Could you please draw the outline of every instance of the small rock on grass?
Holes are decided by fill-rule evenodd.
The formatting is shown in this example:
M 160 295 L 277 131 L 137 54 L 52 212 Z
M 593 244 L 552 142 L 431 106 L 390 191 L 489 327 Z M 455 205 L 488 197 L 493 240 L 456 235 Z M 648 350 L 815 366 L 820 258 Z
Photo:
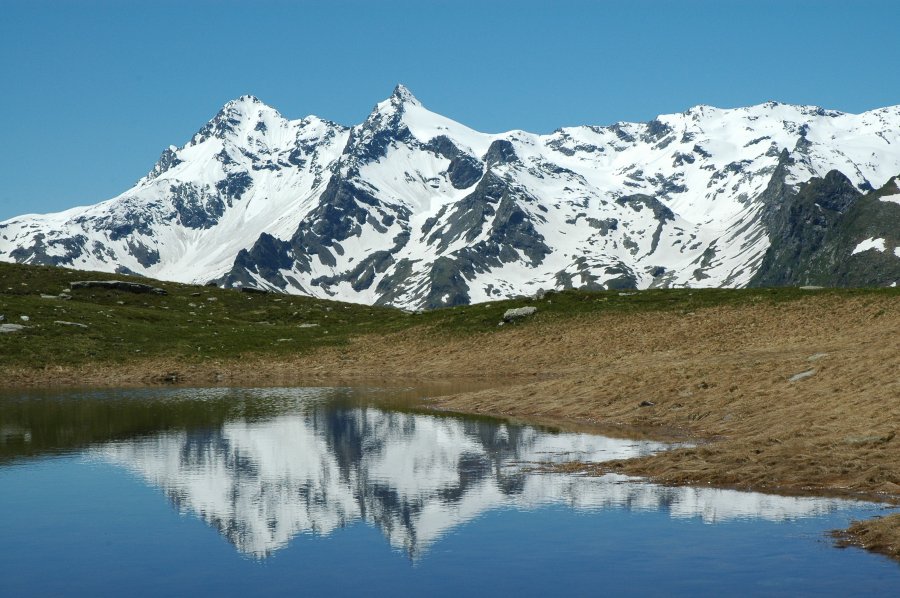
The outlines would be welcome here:
M 15 324 L 0 324 L 0 333 L 13 333 L 22 331 L 26 326 Z
M 794 375 L 789 378 L 789 382 L 793 383 L 812 376 L 816 373 L 816 369 L 811 369 Z
M 537 312 L 537 308 L 532 306 L 528 306 L 520 308 L 507 310 L 503 316 L 503 322 L 510 322 L 530 316 Z
M 844 443 L 854 446 L 860 446 L 868 444 L 883 444 L 891 441 L 895 437 L 896 433 L 893 431 L 883 435 L 855 436 L 849 436 L 844 439 Z
M 55 321 L 54 323 L 58 325 L 70 326 L 75 327 L 83 328 L 85 329 L 89 327 L 88 325 L 80 323 L 65 321 Z

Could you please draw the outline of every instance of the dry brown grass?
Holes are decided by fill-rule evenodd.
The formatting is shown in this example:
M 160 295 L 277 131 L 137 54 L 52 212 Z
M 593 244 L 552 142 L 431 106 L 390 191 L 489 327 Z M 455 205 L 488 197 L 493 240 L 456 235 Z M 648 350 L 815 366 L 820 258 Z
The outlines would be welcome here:
M 855 546 L 883 554 L 900 562 L 900 539 L 897 532 L 900 527 L 900 513 L 886 517 L 878 517 L 868 520 L 855 522 L 846 530 L 837 531 L 833 533 L 839 547 Z
M 695 438 L 714 440 L 695 448 L 665 453 L 652 458 L 615 464 L 622 470 L 673 483 L 701 482 L 770 490 L 855 492 L 900 495 L 900 440 L 893 437 L 900 420 L 900 319 L 895 305 L 819 301 L 776 308 L 732 308 L 708 310 L 693 317 L 645 314 L 623 320 L 597 321 L 567 332 L 564 343 L 551 337 L 544 349 L 564 366 L 560 377 L 491 391 L 446 397 L 439 402 L 444 408 L 525 416 L 578 418 L 607 424 L 678 429 Z M 791 383 L 792 375 L 815 369 L 814 375 Z M 641 407 L 643 400 L 655 405 Z

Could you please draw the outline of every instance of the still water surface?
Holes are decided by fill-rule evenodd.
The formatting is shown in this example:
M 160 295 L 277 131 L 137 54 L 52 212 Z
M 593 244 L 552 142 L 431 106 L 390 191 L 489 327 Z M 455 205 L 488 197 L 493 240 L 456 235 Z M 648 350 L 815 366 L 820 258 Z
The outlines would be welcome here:
M 761 594 L 892 595 L 900 585 L 900 567 L 881 557 L 832 547 L 824 532 L 885 510 L 877 505 L 828 499 L 786 497 L 704 488 L 667 488 L 619 476 L 594 478 L 534 471 L 536 462 L 615 459 L 649 454 L 668 448 L 662 443 L 617 439 L 487 419 L 433 414 L 384 392 L 309 388 L 301 389 L 179 389 L 0 397 L 0 595 L 266 595 L 281 594 L 506 595 L 595 594 L 633 595 Z

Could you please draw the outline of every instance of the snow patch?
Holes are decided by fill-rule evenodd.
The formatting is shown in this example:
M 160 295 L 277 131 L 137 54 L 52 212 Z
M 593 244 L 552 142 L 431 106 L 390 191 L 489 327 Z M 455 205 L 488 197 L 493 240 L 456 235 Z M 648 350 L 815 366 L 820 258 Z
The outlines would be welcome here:
M 857 244 L 857 245 L 851 253 L 851 255 L 874 249 L 881 252 L 885 252 L 885 239 L 881 238 L 868 238 Z

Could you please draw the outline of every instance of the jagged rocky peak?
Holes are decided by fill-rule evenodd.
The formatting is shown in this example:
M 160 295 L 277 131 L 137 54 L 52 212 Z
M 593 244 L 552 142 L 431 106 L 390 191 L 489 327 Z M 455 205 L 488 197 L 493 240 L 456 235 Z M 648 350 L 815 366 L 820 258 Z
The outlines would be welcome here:
M 156 178 L 169 170 L 182 163 L 182 161 L 178 156 L 178 150 L 180 149 L 173 145 L 171 145 L 165 149 L 151 171 L 147 174 L 146 179 L 151 180 Z
M 391 103 L 397 106 L 403 106 L 410 105 L 421 106 L 421 103 L 405 85 L 398 83 L 394 89 L 389 100 Z
M 264 136 L 270 127 L 288 123 L 276 109 L 271 107 L 252 95 L 243 95 L 226 103 L 192 138 L 186 145 L 180 148 L 172 145 L 165 149 L 151 171 L 146 175 L 146 180 L 150 181 L 184 162 L 183 149 L 203 144 L 211 139 L 227 140 L 238 145 L 247 145 L 249 136 Z
M 398 84 L 389 98 L 377 104 L 364 123 L 352 129 L 350 137 L 348 141 L 346 153 L 356 158 L 362 163 L 369 163 L 384 157 L 390 144 L 395 141 L 409 140 L 413 136 L 404 120 L 404 116 L 409 108 L 423 106 L 405 86 Z
M 369 126 L 387 123 L 388 122 L 397 122 L 402 115 L 411 107 L 422 107 L 421 102 L 414 96 L 410 90 L 401 84 L 398 84 L 388 98 L 380 102 L 375 105 L 363 126 Z
M 212 137 L 223 139 L 235 133 L 244 125 L 249 125 L 253 129 L 264 132 L 267 127 L 267 121 L 284 119 L 277 110 L 251 95 L 243 95 L 226 103 L 222 108 L 192 139 L 192 144 L 198 144 Z
M 401 84 L 398 84 L 388 98 L 376 104 L 373 109 L 367 121 L 379 121 L 387 119 L 394 120 L 399 120 L 410 108 L 423 107 L 422 103 L 414 96 L 410 90 Z

